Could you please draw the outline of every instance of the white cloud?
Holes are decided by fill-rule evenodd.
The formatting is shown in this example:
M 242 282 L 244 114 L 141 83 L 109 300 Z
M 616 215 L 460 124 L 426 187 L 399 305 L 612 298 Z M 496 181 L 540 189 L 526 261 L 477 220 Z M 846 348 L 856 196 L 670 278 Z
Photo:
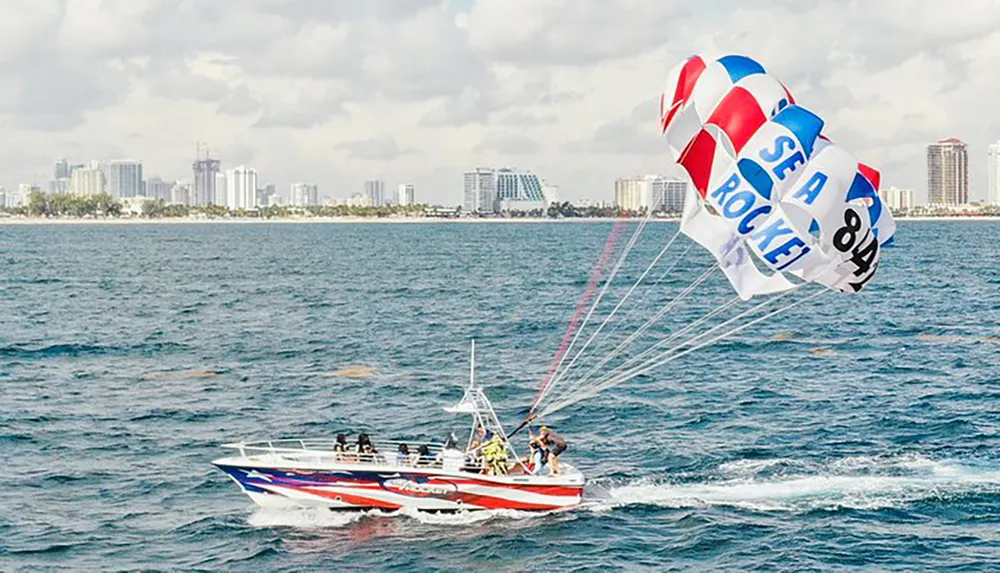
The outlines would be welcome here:
M 195 0 L 0 0 L 6 18 L 0 21 L 0 180 L 8 188 L 50 172 L 52 162 L 65 155 L 78 162 L 111 155 L 143 158 L 148 173 L 185 179 L 198 140 L 223 154 L 224 168 L 252 161 L 263 179 L 284 188 L 293 180 L 317 181 L 324 194 L 347 196 L 372 176 L 415 183 L 428 199 L 454 205 L 460 198 L 461 170 L 488 161 L 531 169 L 559 186 L 564 197 L 609 198 L 615 176 L 672 170 L 656 134 L 656 100 L 666 73 L 681 58 L 700 51 L 737 51 L 755 56 L 794 90 L 800 102 L 825 117 L 831 135 L 865 160 L 883 168 L 886 184 L 914 186 L 922 194 L 925 186 L 924 145 L 954 135 L 970 143 L 973 195 L 985 195 L 985 144 L 1000 137 L 995 97 L 1000 90 L 1000 6 L 993 0 L 967 0 L 960 8 L 934 0 L 845 1 L 763 0 L 367 0 L 242 0 L 236 3 Z

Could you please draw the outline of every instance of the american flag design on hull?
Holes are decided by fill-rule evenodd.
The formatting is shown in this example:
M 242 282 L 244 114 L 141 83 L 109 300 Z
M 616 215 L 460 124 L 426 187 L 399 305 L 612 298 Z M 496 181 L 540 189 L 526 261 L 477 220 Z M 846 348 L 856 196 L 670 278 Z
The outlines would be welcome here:
M 423 472 L 316 470 L 247 467 L 219 465 L 258 504 L 297 502 L 309 506 L 327 506 L 333 509 L 373 509 L 396 510 L 407 508 L 432 511 L 504 509 L 542 511 L 568 508 L 580 504 L 584 485 L 515 482 L 513 476 L 488 476 L 462 472 L 446 474 Z

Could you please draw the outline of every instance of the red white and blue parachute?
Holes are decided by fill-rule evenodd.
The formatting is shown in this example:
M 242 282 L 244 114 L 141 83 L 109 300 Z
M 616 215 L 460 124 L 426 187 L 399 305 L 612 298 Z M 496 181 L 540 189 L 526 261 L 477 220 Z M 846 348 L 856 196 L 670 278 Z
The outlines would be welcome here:
M 685 169 L 691 180 L 680 227 L 611 309 L 601 309 L 602 300 L 614 297 L 613 281 L 641 235 L 653 209 L 639 222 L 591 304 L 590 297 L 618 232 L 615 227 L 526 420 L 541 418 L 733 335 L 828 291 L 854 293 L 868 285 L 879 267 L 881 247 L 890 243 L 896 228 L 890 212 L 879 199 L 880 174 L 824 135 L 825 121 L 793 96 L 790 90 L 758 62 L 747 56 L 698 54 L 673 67 L 660 98 L 659 128 L 672 160 Z M 714 263 L 633 330 L 629 325 L 631 315 L 644 316 L 641 308 L 622 309 L 682 233 L 713 255 Z M 737 294 L 687 324 L 663 330 L 663 318 L 720 268 Z M 798 299 L 785 298 L 809 285 L 819 285 L 812 294 Z M 731 316 L 739 304 L 755 297 L 763 299 Z M 686 248 L 660 277 L 668 275 L 682 261 Z M 773 311 L 764 308 L 780 299 L 787 303 Z M 582 335 L 593 318 L 600 323 L 587 335 Z M 657 332 L 669 334 L 653 343 L 648 339 Z
M 681 231 L 713 253 L 736 291 L 744 298 L 794 288 L 793 278 L 818 283 L 842 292 L 858 292 L 869 282 L 878 267 L 881 246 L 891 241 L 896 225 L 877 195 L 880 173 L 857 160 L 823 134 L 824 120 L 797 102 L 788 88 L 756 61 L 744 55 L 717 56 L 702 54 L 690 57 L 672 70 L 661 98 L 660 127 L 674 160 L 687 171 L 694 187 L 686 202 Z M 771 273 L 760 272 L 754 259 Z

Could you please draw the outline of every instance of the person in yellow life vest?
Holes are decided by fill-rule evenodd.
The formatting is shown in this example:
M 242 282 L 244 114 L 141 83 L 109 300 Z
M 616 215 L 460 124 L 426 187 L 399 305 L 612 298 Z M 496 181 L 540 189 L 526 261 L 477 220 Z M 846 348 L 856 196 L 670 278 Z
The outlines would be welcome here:
M 486 463 L 489 475 L 501 475 L 507 473 L 507 454 L 505 444 L 498 435 L 493 435 L 490 439 L 483 444 L 480 451 Z

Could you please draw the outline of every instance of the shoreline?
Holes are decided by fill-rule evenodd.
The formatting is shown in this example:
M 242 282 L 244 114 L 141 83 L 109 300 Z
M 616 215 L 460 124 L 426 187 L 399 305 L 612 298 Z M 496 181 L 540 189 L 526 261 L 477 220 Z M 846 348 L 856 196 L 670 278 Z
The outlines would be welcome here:
M 146 219 L 142 218 L 97 218 L 91 219 L 77 218 L 11 217 L 0 217 L 0 226 L 7 225 L 87 225 L 98 224 L 115 225 L 200 224 L 431 224 L 439 223 L 450 224 L 508 224 L 512 223 L 533 224 L 555 223 L 560 224 L 600 223 L 616 222 L 622 219 L 611 217 L 571 218 L 554 219 L 544 218 L 447 218 L 425 217 L 290 217 L 265 219 L 255 218 L 195 218 L 187 217 Z M 901 222 L 917 221 L 922 222 L 1000 221 L 1000 216 L 951 216 L 947 217 L 920 216 L 916 217 L 899 217 L 894 220 Z M 679 217 L 650 218 L 650 222 L 679 222 Z M 641 218 L 629 218 L 624 221 L 641 221 Z

